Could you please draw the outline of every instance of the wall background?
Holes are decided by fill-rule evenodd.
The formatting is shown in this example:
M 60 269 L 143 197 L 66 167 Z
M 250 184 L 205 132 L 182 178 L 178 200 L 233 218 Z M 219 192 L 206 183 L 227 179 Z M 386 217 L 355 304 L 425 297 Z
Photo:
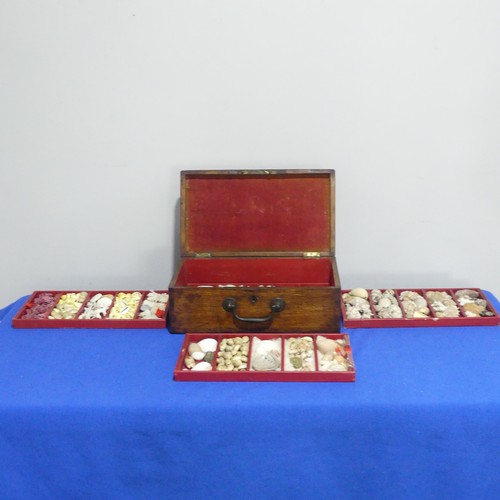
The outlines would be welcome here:
M 0 307 L 36 289 L 166 288 L 178 254 L 178 225 L 179 171 L 183 169 L 228 168 L 335 168 L 337 173 L 337 254 L 343 287 L 479 286 L 500 295 L 499 236 L 500 130 L 500 4 L 496 1 L 422 0 L 295 1 L 285 0 L 247 1 L 74 0 L 36 2 L 21 0 L 3 3 L 0 19 L 0 283 Z

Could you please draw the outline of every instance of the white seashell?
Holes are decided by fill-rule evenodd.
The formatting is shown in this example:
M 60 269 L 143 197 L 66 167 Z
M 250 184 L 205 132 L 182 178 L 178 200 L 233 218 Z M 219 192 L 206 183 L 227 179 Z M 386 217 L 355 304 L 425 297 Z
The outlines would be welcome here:
M 275 341 L 273 340 L 262 340 L 258 345 L 257 349 L 260 351 L 266 351 L 274 349 L 276 349 L 277 346 Z
M 389 307 L 392 303 L 390 299 L 386 297 L 384 297 L 379 300 L 378 305 L 379 307 L 384 308 Z
M 368 293 L 366 289 L 362 288 L 356 288 L 354 289 L 353 289 L 349 292 L 351 296 L 359 297 L 362 298 L 367 299 L 368 297 Z
M 216 340 L 212 338 L 207 338 L 200 340 L 198 343 L 198 345 L 203 352 L 215 352 L 218 344 Z
M 336 342 L 332 339 L 324 338 L 318 338 L 317 341 L 317 347 L 319 351 L 323 354 L 334 351 L 337 346 Z
M 192 352 L 191 355 L 191 357 L 197 361 L 201 361 L 205 356 L 205 353 L 203 352 Z
M 201 362 L 197 364 L 192 368 L 192 371 L 207 371 L 212 370 L 212 366 L 210 363 L 206 362 Z
M 202 350 L 200 346 L 196 343 L 195 342 L 191 342 L 189 345 L 188 350 L 189 354 L 191 354 L 195 352 L 201 352 Z
M 192 357 L 187 355 L 184 361 L 185 366 L 189 369 L 192 369 L 195 365 L 195 363 Z

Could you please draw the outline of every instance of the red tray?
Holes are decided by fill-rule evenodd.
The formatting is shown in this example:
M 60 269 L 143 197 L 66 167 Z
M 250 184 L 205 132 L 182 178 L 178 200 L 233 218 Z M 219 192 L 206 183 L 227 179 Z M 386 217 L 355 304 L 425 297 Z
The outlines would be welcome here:
M 319 334 L 310 334 L 306 333 L 296 334 L 249 334 L 245 333 L 235 334 L 225 334 L 204 333 L 200 334 L 186 334 L 174 371 L 174 379 L 178 381 L 217 381 L 288 382 L 354 382 L 356 373 L 348 334 L 323 334 L 326 338 L 336 340 L 342 339 L 345 343 L 344 347 L 349 365 L 348 371 L 319 371 L 318 366 L 318 352 L 316 346 L 316 341 Z M 248 335 L 249 342 L 248 368 L 240 371 L 220 371 L 216 370 L 218 350 L 223 339 L 232 339 Z M 313 338 L 315 371 L 303 371 L 285 370 L 285 339 L 304 337 L 307 336 Z M 256 371 L 251 368 L 252 364 L 251 354 L 254 338 L 266 340 L 279 338 L 281 343 L 281 362 L 280 369 L 273 371 Z M 212 363 L 212 371 L 195 371 L 187 369 L 183 363 L 188 352 L 189 343 L 196 342 L 206 338 L 212 338 L 217 340 L 217 346 Z
M 500 324 L 500 317 L 491 303 L 479 288 L 463 287 L 461 288 L 439 288 L 413 289 L 407 288 L 397 289 L 393 289 L 404 316 L 403 318 L 377 318 L 371 296 L 372 289 L 368 289 L 370 307 L 373 314 L 373 318 L 365 319 L 351 319 L 347 318 L 345 305 L 343 300 L 341 300 L 341 307 L 344 327 L 349 328 L 389 328 L 439 326 L 496 326 Z M 455 295 L 457 291 L 465 289 L 478 291 L 481 298 L 487 302 L 487 309 L 494 314 L 493 316 L 479 317 L 470 317 L 466 316 L 463 308 L 459 303 Z M 444 318 L 436 317 L 435 312 L 425 294 L 428 291 L 443 291 L 448 293 L 454 300 L 460 312 L 460 317 L 454 318 Z M 431 315 L 427 318 L 412 318 L 406 317 L 399 296 L 404 291 L 416 291 L 426 299 Z M 349 290 L 342 290 L 342 295 L 351 291 Z M 383 292 L 386 289 L 379 289 Z
M 125 329 L 138 328 L 142 329 L 161 328 L 166 328 L 166 319 L 168 308 L 168 301 L 166 310 L 160 318 L 156 319 L 143 319 L 139 318 L 140 308 L 150 290 L 116 290 L 112 291 L 88 290 L 78 290 L 52 291 L 35 291 L 29 298 L 14 317 L 12 321 L 12 326 L 16 328 L 116 328 Z M 33 301 L 39 296 L 44 293 L 48 293 L 54 295 L 56 305 L 61 295 L 68 293 L 79 293 L 82 292 L 88 292 L 87 297 L 73 319 L 49 319 L 48 317 L 53 308 L 45 312 L 44 318 L 38 319 L 23 319 L 22 317 L 27 310 L 33 305 Z M 141 298 L 133 319 L 112 319 L 108 318 L 109 313 L 113 307 L 116 299 L 116 295 L 121 292 L 127 293 L 138 292 L 142 294 Z M 78 317 L 83 311 L 89 300 L 98 293 L 114 295 L 113 301 L 108 310 L 105 317 L 101 319 L 78 319 Z M 169 293 L 165 290 L 160 290 L 156 293 Z

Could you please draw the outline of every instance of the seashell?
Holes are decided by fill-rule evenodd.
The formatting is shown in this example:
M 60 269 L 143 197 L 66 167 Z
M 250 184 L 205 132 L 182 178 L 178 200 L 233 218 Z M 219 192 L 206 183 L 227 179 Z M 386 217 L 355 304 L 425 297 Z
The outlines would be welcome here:
M 427 318 L 428 316 L 428 314 L 423 313 L 419 311 L 416 311 L 413 316 L 415 318 Z
M 369 306 L 369 303 L 367 299 L 365 299 L 358 297 L 351 297 L 346 301 L 346 305 L 347 304 L 354 307 L 362 307 L 368 304 Z
M 210 363 L 213 361 L 214 357 L 214 352 L 208 351 L 209 352 L 205 353 L 203 360 Z
M 348 370 L 347 366 L 338 363 L 334 361 L 332 362 L 330 362 L 325 368 L 326 371 L 346 371 Z
M 317 347 L 319 351 L 323 354 L 334 351 L 337 346 L 336 342 L 332 339 L 330 339 L 322 337 L 318 337 L 317 342 Z
M 362 288 L 355 288 L 350 291 L 350 295 L 353 296 L 362 298 L 367 299 L 368 297 L 368 293 L 366 289 Z
M 198 343 L 198 345 L 203 352 L 210 352 L 208 351 L 214 352 L 217 348 L 217 342 L 215 339 L 211 338 L 207 338 L 200 340 Z
M 265 351 L 274 350 L 276 347 L 276 342 L 273 340 L 262 340 L 258 345 L 257 350 L 260 351 Z
M 194 360 L 199 361 L 203 360 L 205 356 L 205 353 L 203 352 L 194 352 L 190 354 Z
M 184 362 L 185 366 L 189 369 L 191 369 L 195 366 L 195 362 L 193 358 L 190 356 L 186 356 Z
M 195 352 L 201 352 L 202 350 L 198 344 L 194 342 L 193 342 L 189 344 L 188 350 L 189 354 L 193 354 Z
M 460 298 L 465 297 L 473 299 L 475 298 L 479 298 L 480 295 L 478 291 L 469 289 L 463 289 L 456 292 L 455 291 L 455 295 Z
M 464 311 L 469 312 L 468 316 L 480 316 L 481 314 L 485 309 L 485 307 L 480 305 L 476 303 L 468 303 L 464 305 L 463 306 Z
M 391 306 L 392 303 L 390 299 L 386 297 L 384 297 L 379 300 L 378 305 L 379 307 L 384 308 Z
M 192 369 L 192 371 L 207 371 L 212 370 L 212 366 L 210 363 L 203 361 L 194 366 Z
M 252 361 L 252 365 L 255 370 L 259 371 L 263 371 L 274 370 L 278 369 L 280 365 L 279 353 L 280 352 L 276 351 L 263 352 L 265 353 L 260 352 L 255 354 Z

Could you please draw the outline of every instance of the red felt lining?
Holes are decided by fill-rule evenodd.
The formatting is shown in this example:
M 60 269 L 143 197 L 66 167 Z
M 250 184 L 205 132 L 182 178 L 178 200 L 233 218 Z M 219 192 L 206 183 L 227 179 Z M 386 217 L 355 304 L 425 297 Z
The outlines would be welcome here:
M 251 286 L 265 285 L 282 286 L 335 286 L 331 260 L 326 258 L 194 258 L 184 260 L 177 279 L 176 286 L 195 286 L 229 284 Z
M 186 240 L 185 249 L 188 253 L 245 252 L 302 252 L 307 251 L 332 252 L 331 223 L 332 217 L 330 171 L 319 174 L 289 174 L 257 175 L 227 174 L 223 175 L 191 174 L 185 176 L 185 210 L 184 219 Z

